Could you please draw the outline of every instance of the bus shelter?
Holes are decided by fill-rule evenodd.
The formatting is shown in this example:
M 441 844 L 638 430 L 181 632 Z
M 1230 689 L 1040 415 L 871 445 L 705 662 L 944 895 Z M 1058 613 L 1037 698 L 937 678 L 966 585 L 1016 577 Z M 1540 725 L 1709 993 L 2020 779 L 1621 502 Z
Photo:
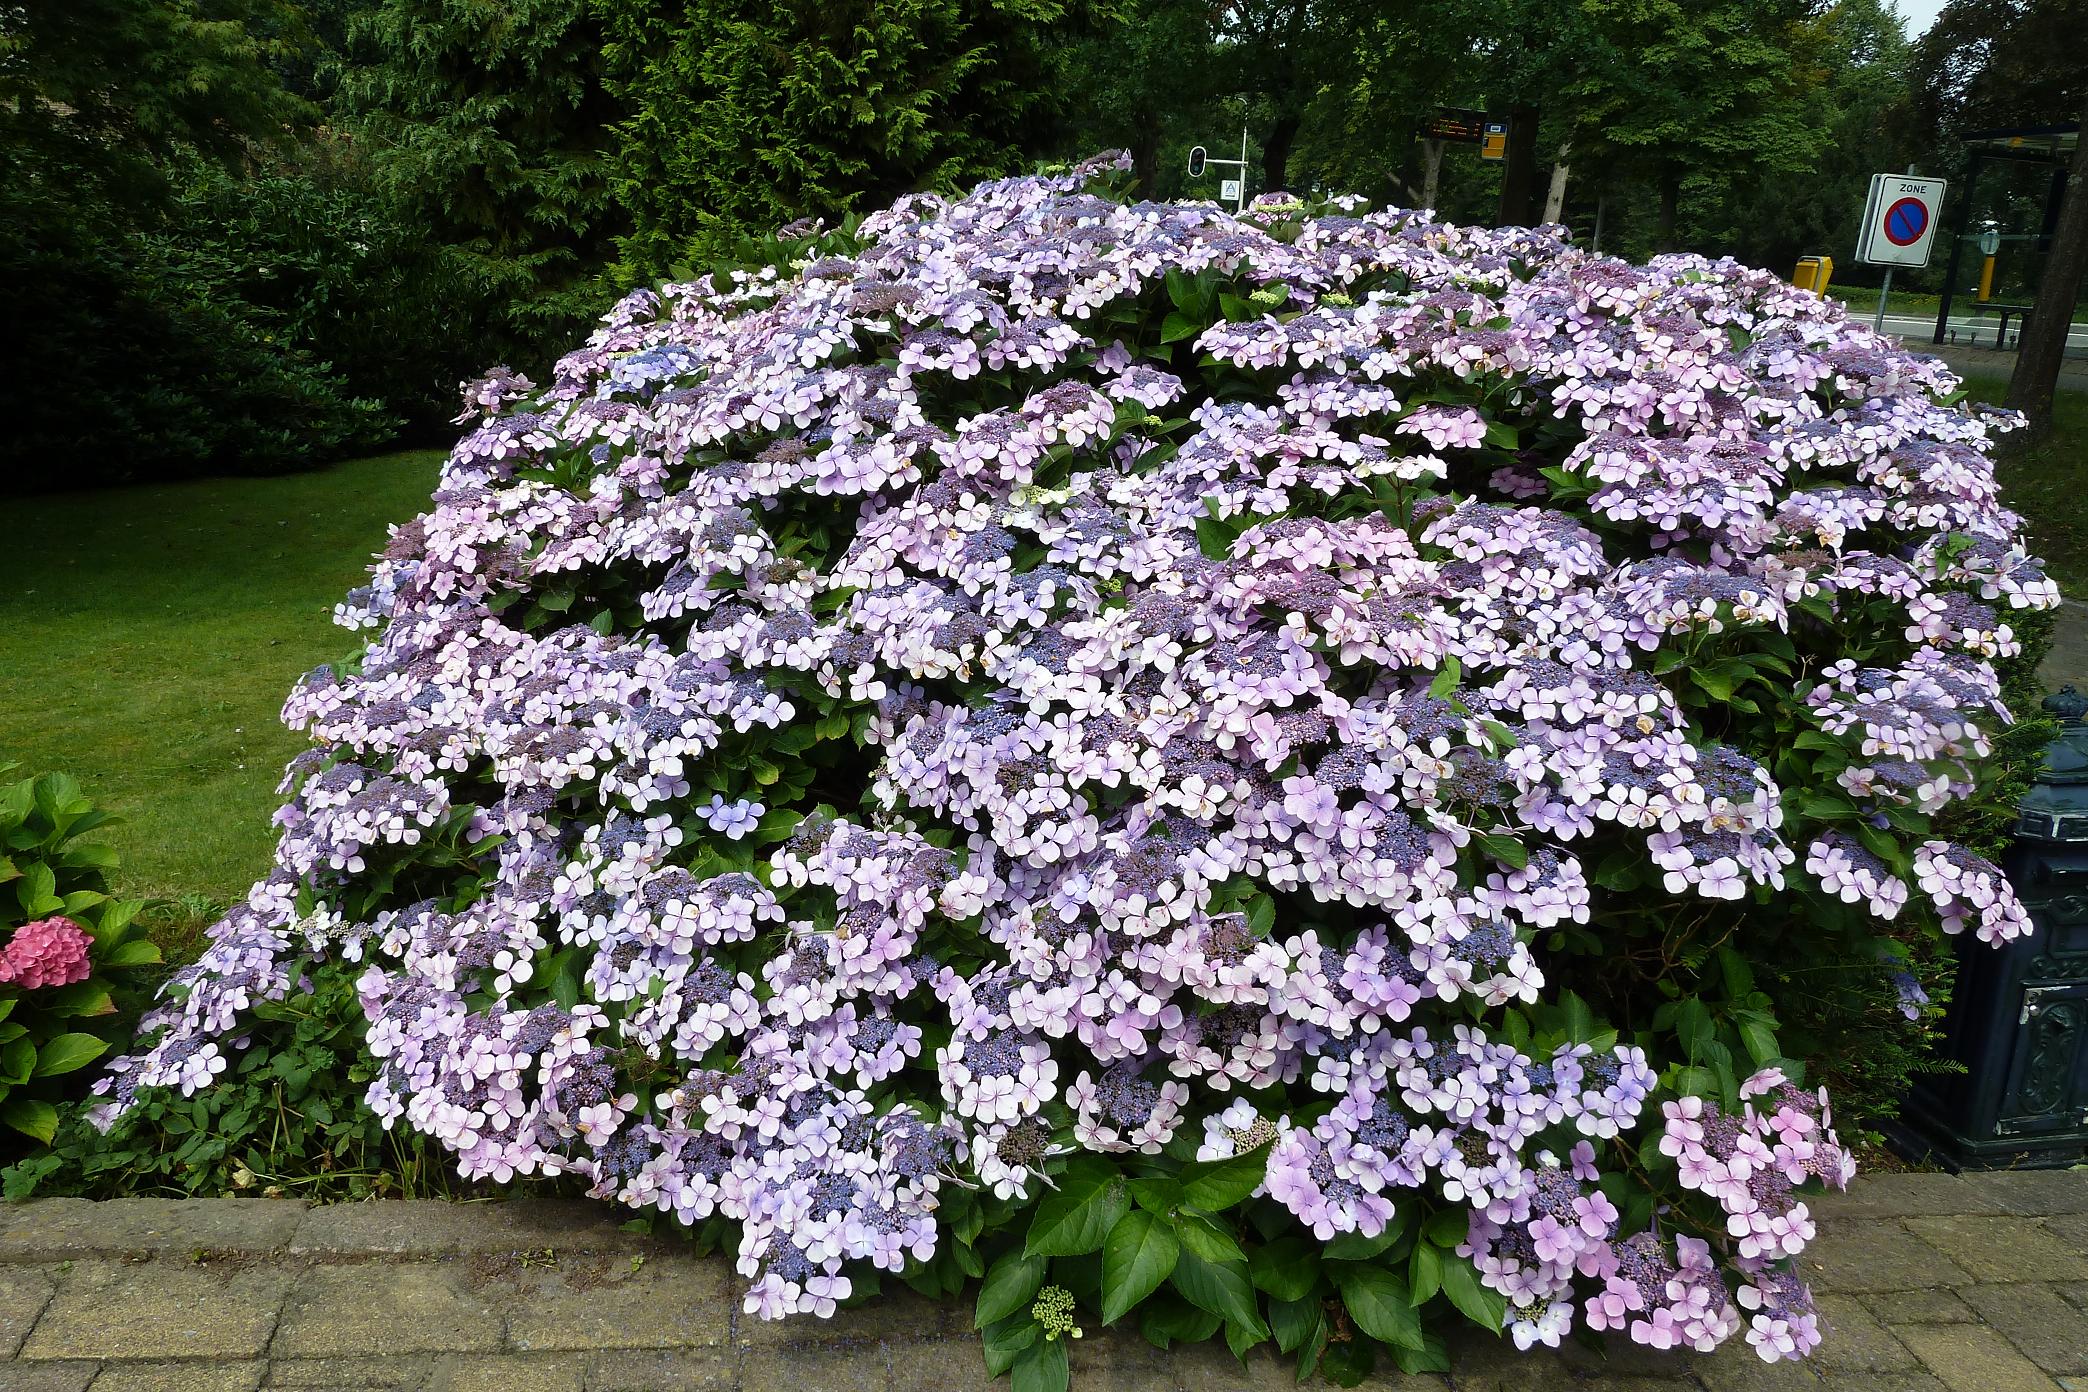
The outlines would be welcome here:
M 2057 225 L 2068 179 L 2068 169 L 2080 136 L 2079 122 L 2059 125 L 2005 129 L 1974 133 L 1965 137 L 1969 157 L 1960 196 L 1947 268 L 1943 284 L 1933 340 L 1937 344 L 1945 343 L 1954 298 L 1959 294 L 1961 264 L 1968 242 L 1968 231 L 1982 171 L 2001 164 L 2025 164 L 2048 167 L 2049 175 L 2041 228 L 2029 238 L 2039 253 L 2048 251 Z

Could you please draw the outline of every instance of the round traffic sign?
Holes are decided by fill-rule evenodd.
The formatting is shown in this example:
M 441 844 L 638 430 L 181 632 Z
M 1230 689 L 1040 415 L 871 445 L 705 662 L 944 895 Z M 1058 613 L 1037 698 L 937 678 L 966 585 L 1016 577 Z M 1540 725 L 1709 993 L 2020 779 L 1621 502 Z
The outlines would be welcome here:
M 1924 201 L 1914 197 L 1904 197 L 1892 203 L 1885 213 L 1883 229 L 1888 240 L 1897 246 L 1909 246 L 1918 241 L 1928 227 L 1929 211 Z

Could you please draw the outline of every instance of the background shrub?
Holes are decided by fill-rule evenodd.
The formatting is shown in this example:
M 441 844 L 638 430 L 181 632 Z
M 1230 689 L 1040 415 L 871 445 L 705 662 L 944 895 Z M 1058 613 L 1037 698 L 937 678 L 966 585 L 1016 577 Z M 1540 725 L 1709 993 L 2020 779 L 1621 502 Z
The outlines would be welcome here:
M 159 952 L 135 921 L 142 903 L 111 898 L 105 877 L 115 866 L 114 853 L 83 838 L 108 820 L 66 775 L 54 774 L 8 782 L 0 791 L 0 1121 L 16 1133 L 0 1154 L 20 1149 L 21 1138 L 48 1143 L 56 1131 L 59 1099 L 81 1093 L 93 1075 L 83 1071 L 128 1033 L 136 1017 L 135 987 L 141 970 L 160 962 Z
M 1404 213 L 1266 199 L 1245 215 L 1131 201 L 1108 160 L 765 239 L 752 266 L 627 296 L 543 387 L 508 371 L 471 386 L 482 421 L 451 453 L 432 512 L 403 527 L 339 616 L 372 636 L 356 661 L 310 673 L 285 710 L 316 742 L 287 772 L 276 868 L 215 930 L 105 1084 L 104 1121 L 266 1076 L 241 1043 L 247 1007 L 329 992 L 315 959 L 359 963 L 372 1113 L 452 1150 L 469 1180 L 571 1175 L 594 1194 L 735 1237 L 753 1314 L 826 1313 L 883 1273 L 945 1296 L 977 1277 L 988 1367 L 1053 1386 L 1078 1320 L 1137 1317 L 1150 1338 L 1274 1342 L 1339 1379 L 1443 1365 L 1426 1310 L 1554 1344 L 1576 1325 L 1704 1349 L 1742 1331 L 1769 1358 L 1806 1353 L 1823 1334 L 1793 1260 L 1813 1234 L 1807 1186 L 1845 1183 L 1853 1166 L 1794 1041 L 1808 1019 L 1880 1029 L 1948 933 L 2005 941 L 2028 923 L 1998 870 L 1963 843 L 2005 816 L 1991 736 L 2008 725 L 1991 659 L 2017 651 L 2008 617 L 2058 600 L 1994 492 L 1989 418 L 1952 405 L 1953 379 L 1770 275 L 1688 257 L 1631 268 L 1537 231 L 1476 232 Z

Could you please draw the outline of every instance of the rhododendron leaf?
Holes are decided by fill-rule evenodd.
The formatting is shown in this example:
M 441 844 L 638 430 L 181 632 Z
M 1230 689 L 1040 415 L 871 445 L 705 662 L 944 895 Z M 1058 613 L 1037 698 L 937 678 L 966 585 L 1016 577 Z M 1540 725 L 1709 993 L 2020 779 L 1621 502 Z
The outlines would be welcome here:
M 1317 1331 L 1323 1334 L 1325 1326 L 1324 1304 L 1315 1291 L 1292 1299 L 1272 1299 L 1269 1305 L 1269 1325 L 1278 1348 L 1285 1353 L 1295 1352 L 1307 1343 Z
M 988 1269 L 979 1293 L 975 1309 L 975 1328 L 983 1328 L 1025 1308 L 1033 1301 L 1044 1280 L 1047 1260 L 1012 1248 Z
M 1429 694 L 1438 699 L 1446 698 L 1457 689 L 1462 679 L 1463 670 L 1461 660 L 1454 656 L 1445 657 L 1428 688 Z
M 1389 1344 L 1418 1348 L 1422 1338 L 1420 1322 L 1406 1283 L 1394 1274 L 1376 1265 L 1343 1263 L 1327 1268 L 1351 1318 L 1364 1332 Z
M 1165 1219 L 1135 1208 L 1114 1225 L 1103 1248 L 1101 1309 L 1105 1323 L 1114 1323 L 1163 1284 L 1175 1269 L 1181 1248 L 1176 1232 Z
M 1454 1255 L 1445 1255 L 1442 1266 L 1443 1289 L 1456 1307 L 1475 1323 L 1496 1333 L 1501 1329 L 1506 1307 L 1505 1296 L 1482 1283 L 1470 1259 Z
M 1215 1263 L 1204 1259 L 1185 1246 L 1181 1250 L 1172 1275 L 1174 1288 L 1192 1302 L 1232 1323 L 1266 1334 L 1266 1329 L 1257 1312 L 1257 1302 L 1245 1261 Z
M 1375 1371 L 1376 1352 L 1366 1341 L 1352 1339 L 1328 1344 L 1320 1361 L 1319 1371 L 1328 1381 L 1339 1387 L 1354 1387 L 1359 1385 Z
M 1233 1156 L 1188 1164 L 1177 1176 L 1184 1203 L 1190 1207 L 1210 1212 L 1227 1209 L 1247 1199 L 1267 1179 L 1269 1141 L 1253 1149 Z
M 1023 1348 L 1014 1359 L 1011 1378 L 1012 1392 L 1066 1392 L 1069 1382 L 1069 1362 L 1066 1338 L 1038 1339 Z
M 1231 1232 L 1207 1218 L 1189 1215 L 1176 1224 L 1176 1231 L 1181 1240 L 1181 1244 L 1208 1262 L 1226 1264 L 1245 1264 L 1248 1256 Z
M 1250 1275 L 1254 1284 L 1277 1302 L 1300 1300 L 1318 1284 L 1320 1271 L 1320 1252 L 1317 1244 L 1301 1236 L 1292 1235 L 1259 1245 L 1249 1256 Z
M 998 1376 L 1009 1371 L 1021 1352 L 1042 1339 L 1042 1330 L 1026 1306 L 1018 1312 L 987 1326 L 981 1332 L 982 1347 L 989 1374 Z
M 0 1104 L 0 1122 L 44 1144 L 48 1144 L 54 1139 L 58 1116 L 56 1108 L 49 1103 L 34 1098 L 10 1097 Z
M 1412 1300 L 1417 1306 L 1425 1304 L 1441 1288 L 1442 1250 L 1429 1241 L 1416 1242 L 1410 1262 L 1409 1280 Z
M 98 1016 L 114 1013 L 116 1007 L 108 989 L 98 981 L 90 979 L 43 993 L 37 1004 L 50 1016 L 68 1018 Z
M 1057 1180 L 1057 1188 L 1043 1196 L 1028 1230 L 1025 1250 L 1032 1255 L 1075 1256 L 1100 1250 L 1108 1234 L 1131 1206 L 1121 1175 L 1109 1164 L 1086 1157 L 1075 1160 Z
M 35 1076 L 53 1076 L 71 1072 L 86 1065 L 106 1052 L 109 1046 L 107 1042 L 86 1033 L 66 1033 L 54 1036 L 45 1042 L 37 1054 Z

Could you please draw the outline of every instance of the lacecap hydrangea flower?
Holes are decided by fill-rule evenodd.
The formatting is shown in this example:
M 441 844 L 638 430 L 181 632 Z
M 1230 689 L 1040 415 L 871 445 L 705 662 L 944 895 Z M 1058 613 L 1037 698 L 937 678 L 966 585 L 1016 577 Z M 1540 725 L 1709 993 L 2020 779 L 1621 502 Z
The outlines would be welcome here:
M 1266 201 L 1245 215 L 1112 197 L 1114 160 L 901 201 L 848 232 L 789 228 L 789 259 L 631 294 L 541 387 L 506 370 L 466 389 L 467 420 L 426 515 L 404 525 L 339 616 L 368 639 L 354 663 L 307 676 L 284 712 L 314 743 L 286 772 L 276 868 L 220 926 L 102 1086 L 105 1122 L 150 1087 L 194 1092 L 223 1070 L 254 1002 L 288 996 L 314 968 L 358 972 L 377 1116 L 440 1141 L 467 1177 L 574 1175 L 596 1195 L 728 1237 L 755 1315 L 828 1314 L 876 1270 L 951 1292 L 1057 1196 L 1084 1194 L 1117 1224 L 1181 1224 L 1180 1298 L 1263 1338 L 1248 1260 L 1299 1234 L 1387 1272 L 1440 1271 L 1446 1296 L 1529 1347 L 1584 1325 L 1668 1348 L 1746 1337 L 1767 1359 L 1809 1351 L 1821 1328 L 1793 1262 L 1814 1232 L 1806 1195 L 1850 1176 L 1823 1094 L 1777 1057 L 1761 1007 L 1653 991 L 1769 931 L 2021 933 L 2024 914 L 1995 868 L 1933 832 L 1937 813 L 1976 794 L 2004 711 L 1992 662 L 2015 649 L 2008 616 L 2057 602 L 1994 488 L 1990 417 L 1949 404 L 1951 375 L 1765 273 L 1682 255 L 1636 267 L 1571 246 L 1557 229 L 1470 230 L 1404 211 Z M 1073 1327 L 1039 1269 L 994 1330 Z M 1370 1337 L 1388 1337 L 1350 1290 L 1304 1266 L 1303 1321 L 1339 1295 Z M 1239 1272 L 1237 1287 L 1183 1276 L 1190 1260 Z

